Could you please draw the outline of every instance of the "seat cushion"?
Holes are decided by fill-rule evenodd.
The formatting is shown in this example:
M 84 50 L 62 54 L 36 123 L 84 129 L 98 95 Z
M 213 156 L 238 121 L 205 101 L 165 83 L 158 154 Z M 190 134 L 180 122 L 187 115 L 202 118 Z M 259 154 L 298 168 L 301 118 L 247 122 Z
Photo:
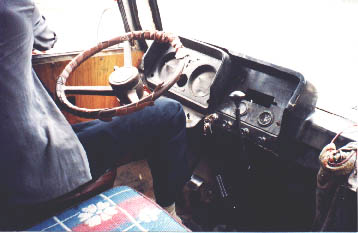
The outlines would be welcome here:
M 50 218 L 35 226 L 26 231 L 92 231 L 137 231 L 190 231 L 175 220 L 164 210 L 151 200 L 138 192 L 126 186 L 115 187 L 96 196 Z

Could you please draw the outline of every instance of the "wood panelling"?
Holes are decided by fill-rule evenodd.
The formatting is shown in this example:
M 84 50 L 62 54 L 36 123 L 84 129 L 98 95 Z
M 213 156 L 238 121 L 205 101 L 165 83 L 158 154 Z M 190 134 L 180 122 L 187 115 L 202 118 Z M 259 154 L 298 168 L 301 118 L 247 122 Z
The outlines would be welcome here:
M 124 62 L 124 58 L 123 53 L 117 53 L 119 54 L 104 55 L 92 57 L 86 61 L 72 73 L 66 84 L 69 86 L 98 86 L 109 85 L 108 78 L 113 71 L 114 66 L 123 66 Z M 54 98 L 55 96 L 55 86 L 57 78 L 69 61 L 52 61 L 48 63 L 34 64 L 33 66 L 38 76 L 51 93 Z M 75 104 L 80 107 L 93 108 L 108 108 L 118 106 L 118 103 L 115 97 L 91 96 L 85 96 L 75 95 Z M 62 111 L 71 124 L 90 120 L 75 116 L 69 113 Z M 143 53 L 139 51 L 132 51 L 132 57 L 133 65 L 138 66 L 141 60 Z

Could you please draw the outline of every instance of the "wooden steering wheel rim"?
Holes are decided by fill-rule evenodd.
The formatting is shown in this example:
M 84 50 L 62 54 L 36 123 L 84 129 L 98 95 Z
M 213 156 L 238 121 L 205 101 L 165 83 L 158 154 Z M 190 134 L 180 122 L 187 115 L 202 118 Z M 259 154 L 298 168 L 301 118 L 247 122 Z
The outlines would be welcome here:
M 92 92 L 101 93 L 106 96 L 106 93 L 111 92 L 110 86 L 101 87 L 93 86 L 93 89 L 89 90 L 81 86 L 75 87 L 74 86 L 66 87 L 66 82 L 72 72 L 85 61 L 92 56 L 104 49 L 119 43 L 135 39 L 139 39 L 154 40 L 163 43 L 170 43 L 173 48 L 175 48 L 176 54 L 176 59 L 184 59 L 188 54 L 178 52 L 185 50 L 178 36 L 160 31 L 136 31 L 132 32 L 129 32 L 107 41 L 101 42 L 94 47 L 91 48 L 82 52 L 70 61 L 59 76 L 56 83 L 56 95 L 60 103 L 64 106 L 66 110 L 78 116 L 86 118 L 97 118 L 104 119 L 127 114 L 140 110 L 147 106 L 154 104 L 154 100 L 160 96 L 179 80 L 181 74 L 185 66 L 185 62 L 181 62 L 181 63 L 170 78 L 168 82 L 159 84 L 151 94 L 143 97 L 139 101 L 113 108 L 93 109 L 82 108 L 74 105 L 67 100 L 66 91 L 71 91 L 77 94 Z

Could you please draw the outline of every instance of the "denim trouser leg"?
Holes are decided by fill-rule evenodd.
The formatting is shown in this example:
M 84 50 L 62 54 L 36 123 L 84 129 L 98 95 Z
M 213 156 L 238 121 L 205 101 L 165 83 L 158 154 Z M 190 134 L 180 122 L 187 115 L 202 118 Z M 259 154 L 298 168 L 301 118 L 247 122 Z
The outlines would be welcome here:
M 185 115 L 181 106 L 178 102 L 165 98 L 159 98 L 154 105 L 132 114 L 115 118 L 110 122 L 105 122 L 97 120 L 76 124 L 72 126 L 87 153 L 91 171 L 93 177 L 96 178 L 106 170 L 114 165 L 116 161 L 120 160 L 122 156 L 132 151 L 144 150 L 151 153 L 147 160 L 152 172 L 154 190 L 157 201 L 161 206 L 167 206 L 173 203 L 175 199 L 175 195 L 189 178 L 189 172 L 186 155 L 186 124 Z

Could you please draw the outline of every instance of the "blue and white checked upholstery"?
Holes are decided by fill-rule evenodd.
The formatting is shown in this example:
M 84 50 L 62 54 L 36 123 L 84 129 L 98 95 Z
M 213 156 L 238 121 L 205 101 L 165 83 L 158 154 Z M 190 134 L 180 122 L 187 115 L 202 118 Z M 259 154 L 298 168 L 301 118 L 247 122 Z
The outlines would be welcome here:
M 113 188 L 75 206 L 57 215 L 52 217 L 37 225 L 26 230 L 29 231 L 92 231 L 133 231 L 137 232 L 144 231 L 190 231 L 175 220 L 165 211 L 150 199 L 130 188 L 125 186 Z

